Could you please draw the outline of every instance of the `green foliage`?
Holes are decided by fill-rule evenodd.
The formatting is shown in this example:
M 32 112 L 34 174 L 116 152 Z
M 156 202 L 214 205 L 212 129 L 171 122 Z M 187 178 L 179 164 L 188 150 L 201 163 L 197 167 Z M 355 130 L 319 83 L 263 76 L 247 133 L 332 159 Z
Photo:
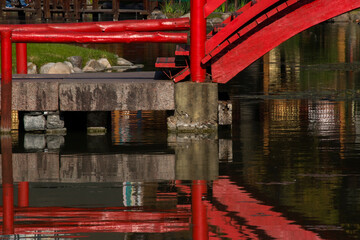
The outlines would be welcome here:
M 165 0 L 161 5 L 161 10 L 166 16 L 170 18 L 179 17 L 189 12 L 190 12 L 190 1 L 185 1 Z
M 92 49 L 78 46 L 63 44 L 29 43 L 31 44 L 27 44 L 28 56 L 28 62 L 33 62 L 39 68 L 43 65 L 50 62 L 61 62 L 66 61 L 67 58 L 71 56 L 82 56 L 84 65 L 89 59 L 98 59 L 103 57 L 108 59 L 113 66 L 116 62 L 116 58 L 115 54 L 100 50 Z M 13 54 L 13 71 L 15 71 L 16 63 L 16 58 L 15 56 L 16 52 L 14 43 L 12 48 Z
M 228 1 L 228 7 L 227 11 L 230 12 L 234 12 L 238 10 L 240 8 L 247 4 L 251 0 L 235 0 L 231 1 Z M 226 4 L 224 3 L 218 7 L 215 11 L 215 12 L 219 12 L 223 13 L 226 12 Z M 237 1 L 237 10 L 235 7 L 235 1 Z

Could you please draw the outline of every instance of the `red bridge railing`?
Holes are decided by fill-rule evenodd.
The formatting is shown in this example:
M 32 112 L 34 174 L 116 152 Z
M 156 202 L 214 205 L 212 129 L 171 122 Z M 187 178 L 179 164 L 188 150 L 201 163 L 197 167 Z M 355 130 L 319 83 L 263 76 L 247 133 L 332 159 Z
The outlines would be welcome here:
M 158 32 L 161 31 L 176 31 L 189 29 L 189 18 L 180 18 L 178 19 L 146 20 L 134 20 L 114 22 L 69 23 L 61 24 L 40 24 L 18 25 L 0 25 L 1 40 L 1 115 L 0 132 L 11 132 L 12 82 L 12 43 L 17 43 L 16 51 L 17 63 L 17 73 L 22 74 L 27 74 L 27 50 L 26 43 L 34 42 L 41 43 L 112 43 L 124 42 L 126 43 L 137 42 L 159 42 L 182 43 L 187 43 L 188 34 L 183 32 L 178 33 L 172 32 Z

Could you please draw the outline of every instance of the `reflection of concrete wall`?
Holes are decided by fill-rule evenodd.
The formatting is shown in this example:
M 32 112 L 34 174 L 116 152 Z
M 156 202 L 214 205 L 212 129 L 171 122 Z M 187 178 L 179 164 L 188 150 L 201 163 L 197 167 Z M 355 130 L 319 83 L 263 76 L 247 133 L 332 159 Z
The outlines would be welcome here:
M 176 179 L 183 180 L 214 180 L 218 177 L 219 171 L 219 150 L 218 143 L 217 139 L 205 138 L 192 138 L 191 133 L 188 137 L 171 136 L 169 138 L 170 145 L 173 145 L 175 149 L 176 161 Z
M 147 155 L 135 154 L 129 155 L 123 154 L 101 155 L 61 155 L 54 153 L 24 153 L 20 154 L 13 154 L 13 174 L 15 182 L 23 181 L 38 182 L 104 182 L 127 181 L 135 181 L 139 180 L 143 181 L 160 180 L 171 180 L 175 179 L 175 155 L 166 154 L 160 155 Z

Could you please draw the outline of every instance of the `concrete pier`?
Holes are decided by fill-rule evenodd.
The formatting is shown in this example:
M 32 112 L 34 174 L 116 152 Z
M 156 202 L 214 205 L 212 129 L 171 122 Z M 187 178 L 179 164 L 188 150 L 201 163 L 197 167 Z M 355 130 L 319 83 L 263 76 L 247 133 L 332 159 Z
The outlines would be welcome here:
M 88 73 L 61 75 L 55 74 L 45 74 L 28 75 L 14 74 L 13 79 L 12 104 L 12 110 L 23 111 L 102 111 L 125 110 L 174 110 L 174 83 L 171 81 L 157 81 L 153 80 L 154 72 L 125 72 L 123 73 Z

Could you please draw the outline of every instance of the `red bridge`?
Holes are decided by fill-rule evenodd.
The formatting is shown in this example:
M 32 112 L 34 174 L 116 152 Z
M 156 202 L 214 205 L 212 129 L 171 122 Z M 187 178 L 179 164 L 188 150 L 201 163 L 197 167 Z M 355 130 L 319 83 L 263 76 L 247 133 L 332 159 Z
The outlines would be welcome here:
M 172 77 L 175 82 L 180 81 L 190 74 L 193 82 L 203 82 L 206 78 L 211 78 L 212 82 L 225 83 L 230 80 L 252 63 L 269 51 L 283 42 L 300 32 L 317 24 L 327 20 L 343 13 L 356 9 L 360 7 L 360 1 L 356 0 L 253 0 L 226 19 L 221 26 L 216 28 L 206 36 L 206 17 L 226 0 L 199 0 L 197 1 L 193 0 L 191 7 L 191 22 L 190 67 L 186 66 L 180 73 Z M 175 65 L 175 58 L 166 59 L 160 58 L 157 64 L 158 67 L 172 67 L 172 61 Z M 175 55 L 184 55 L 184 51 L 177 51 Z M 206 77 L 206 68 L 211 69 Z

